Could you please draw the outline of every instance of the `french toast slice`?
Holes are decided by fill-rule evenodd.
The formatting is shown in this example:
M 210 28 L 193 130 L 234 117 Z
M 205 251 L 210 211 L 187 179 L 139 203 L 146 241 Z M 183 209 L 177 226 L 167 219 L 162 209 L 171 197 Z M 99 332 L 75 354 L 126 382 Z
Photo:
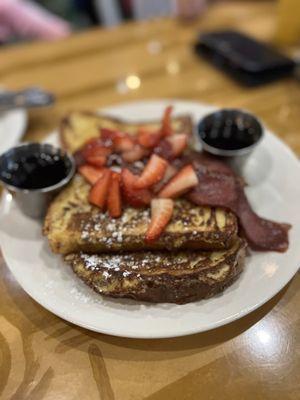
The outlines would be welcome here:
M 150 209 L 137 209 L 129 207 L 125 208 L 121 217 L 117 219 L 110 218 L 107 213 L 102 212 L 88 202 L 88 194 L 90 187 L 81 176 L 75 176 L 71 184 L 58 195 L 51 204 L 45 219 L 43 231 L 48 238 L 52 252 L 63 254 L 81 251 L 91 253 L 97 253 L 123 251 L 137 251 L 149 249 L 165 249 L 170 250 L 187 248 L 207 250 L 214 249 L 227 249 L 236 241 L 238 227 L 236 217 L 230 212 L 225 211 L 224 209 L 196 206 L 185 200 L 176 200 L 172 219 L 158 240 L 151 244 L 144 242 L 145 234 L 150 221 Z
M 93 253 L 120 251 L 131 251 L 151 249 L 166 249 L 170 250 L 182 248 L 211 249 L 220 249 L 229 248 L 236 238 L 238 229 L 235 216 L 231 213 L 221 209 L 212 209 L 208 207 L 197 207 L 186 201 L 182 200 L 176 201 L 174 216 L 159 240 L 151 245 L 145 243 L 144 238 L 150 219 L 150 210 L 125 209 L 120 219 L 113 219 L 88 203 L 88 194 L 90 187 L 80 176 L 76 176 L 71 184 L 58 195 L 51 204 L 47 213 L 44 224 L 44 234 L 48 237 L 51 249 L 56 253 L 66 254 L 81 251 Z M 123 130 L 134 135 L 141 126 L 148 129 L 159 128 L 160 121 L 151 121 L 131 124 L 117 119 L 88 112 L 73 112 L 63 120 L 60 132 L 60 138 L 65 148 L 72 153 L 76 152 L 88 139 L 99 135 L 100 128 L 106 127 Z M 172 118 L 172 127 L 175 132 L 184 132 L 192 137 L 192 124 L 190 116 L 180 116 Z
M 174 253 L 170 252 L 145 252 L 135 253 L 91 255 L 84 253 L 70 254 L 65 257 L 65 261 L 71 266 L 75 274 L 94 290 L 103 295 L 120 298 L 131 298 L 137 300 L 158 303 L 165 302 L 182 304 L 210 297 L 222 291 L 233 283 L 243 270 L 246 244 L 243 240 L 237 238 L 230 249 L 223 251 L 204 252 L 194 251 Z
M 124 131 L 135 136 L 139 127 L 147 127 L 147 129 L 155 129 L 160 127 L 160 121 L 145 121 L 138 123 L 129 123 L 120 119 L 114 118 L 100 114 L 89 112 L 79 111 L 81 112 L 72 112 L 62 120 L 60 128 L 60 140 L 63 147 L 72 154 L 85 144 L 88 140 L 99 136 L 100 128 L 107 128 Z M 180 133 L 184 132 L 192 136 L 192 122 L 190 116 L 185 115 L 172 118 L 172 127 L 174 131 Z

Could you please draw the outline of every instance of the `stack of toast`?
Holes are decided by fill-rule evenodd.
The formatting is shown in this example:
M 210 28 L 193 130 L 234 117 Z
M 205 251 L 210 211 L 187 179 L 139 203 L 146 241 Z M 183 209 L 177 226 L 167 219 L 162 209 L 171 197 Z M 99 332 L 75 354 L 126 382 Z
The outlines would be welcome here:
M 89 185 L 81 176 L 76 175 L 70 185 L 57 196 L 50 206 L 44 222 L 44 233 L 48 238 L 52 251 L 62 255 L 78 277 L 99 293 L 107 296 L 132 298 L 140 301 L 184 303 L 210 297 L 222 291 L 237 279 L 243 268 L 246 244 L 238 235 L 238 223 L 234 214 L 222 208 L 196 206 L 184 199 L 176 200 L 173 216 L 167 227 L 158 240 L 152 243 L 145 242 L 144 238 L 150 219 L 150 210 L 125 207 L 121 218 L 112 218 L 88 202 Z M 151 129 L 159 128 L 159 122 L 128 123 L 112 118 L 91 113 L 75 112 L 63 120 L 60 133 L 62 146 L 71 153 L 75 153 L 87 140 L 99 136 L 100 128 L 108 128 L 125 131 L 134 136 L 141 126 Z M 172 119 L 172 126 L 175 133 L 184 131 L 192 137 L 192 122 L 189 116 L 181 116 Z

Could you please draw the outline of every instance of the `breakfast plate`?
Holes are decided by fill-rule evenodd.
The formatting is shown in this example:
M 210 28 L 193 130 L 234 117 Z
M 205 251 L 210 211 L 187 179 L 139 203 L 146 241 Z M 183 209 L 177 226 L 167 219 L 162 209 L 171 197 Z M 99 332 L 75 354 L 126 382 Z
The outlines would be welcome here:
M 7 150 L 18 142 L 24 133 L 26 127 L 27 121 L 27 112 L 23 109 L 18 109 L 14 110 L 0 113 L 0 135 L 1 139 L 0 144 L 0 154 L 4 153 Z
M 298 160 L 288 147 L 266 129 L 264 138 L 251 157 L 245 169 L 245 178 L 248 184 L 246 191 L 248 199 L 257 213 L 273 220 L 288 222 L 293 226 L 290 232 L 290 247 L 286 253 L 264 252 L 251 252 L 247 258 L 244 271 L 238 280 L 220 295 L 209 299 L 183 305 L 138 303 L 132 300 L 115 300 L 99 296 L 77 278 L 69 267 L 63 263 L 61 258 L 50 251 L 46 240 L 41 233 L 41 222 L 30 219 L 20 212 L 9 193 L 3 195 L 0 212 L 1 224 L 0 241 L 3 254 L 8 266 L 19 283 L 30 296 L 47 309 L 65 320 L 94 331 L 119 336 L 137 338 L 160 338 L 181 336 L 206 331 L 224 325 L 249 313 L 262 305 L 282 289 L 291 279 L 297 271 L 299 262 L 298 241 L 300 237 L 300 216 L 299 209 L 300 187 L 296 184 L 300 179 L 300 168 Z M 175 113 L 189 113 L 195 122 L 214 109 L 212 107 L 193 102 L 183 101 L 158 100 L 123 104 L 102 110 L 109 115 L 132 121 L 140 121 L 142 117 L 146 119 L 159 119 L 163 108 L 171 102 L 175 107 Z M 47 140 L 53 144 L 58 144 L 58 134 L 54 132 Z

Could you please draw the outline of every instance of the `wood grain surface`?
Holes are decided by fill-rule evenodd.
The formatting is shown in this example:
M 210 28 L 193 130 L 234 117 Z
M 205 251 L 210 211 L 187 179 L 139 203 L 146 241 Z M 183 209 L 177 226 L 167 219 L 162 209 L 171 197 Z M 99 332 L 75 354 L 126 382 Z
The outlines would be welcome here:
M 69 324 L 42 308 L 23 291 L 0 258 L 0 398 L 15 400 L 70 399 L 133 400 L 180 400 L 184 399 L 295 400 L 300 398 L 299 376 L 300 372 L 299 335 L 300 278 L 298 274 L 287 287 L 257 311 L 229 325 L 212 331 L 183 338 L 159 340 L 132 340 L 97 334 Z M 33 85 L 39 85 L 57 94 L 57 104 L 52 108 L 30 112 L 29 124 L 25 139 L 39 140 L 56 127 L 64 114 L 73 109 L 90 109 L 131 100 L 164 97 L 196 100 L 229 107 L 244 107 L 255 113 L 300 155 L 300 87 L 297 81 L 289 79 L 259 88 L 247 89 L 241 87 L 194 55 L 191 46 L 199 29 L 236 28 L 271 42 L 276 23 L 276 7 L 274 2 L 221 3 L 212 5 L 207 14 L 191 26 L 168 19 L 129 24 L 106 31 L 98 29 L 74 35 L 66 40 L 54 43 L 38 43 L 0 49 L 0 83 L 12 89 Z

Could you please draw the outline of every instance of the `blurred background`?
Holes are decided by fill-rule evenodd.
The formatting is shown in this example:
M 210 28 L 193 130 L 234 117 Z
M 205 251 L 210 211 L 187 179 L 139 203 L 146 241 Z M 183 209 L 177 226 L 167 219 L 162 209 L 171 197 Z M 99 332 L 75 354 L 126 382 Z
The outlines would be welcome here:
M 299 72 L 283 79 L 273 79 L 271 83 L 248 87 L 237 81 L 195 52 L 195 44 L 201 34 L 223 30 L 233 30 L 278 48 L 280 52 L 299 63 L 300 57 L 300 0 L 0 0 L 0 85 L 11 91 L 16 91 L 31 87 L 39 87 L 54 94 L 56 102 L 50 107 L 29 109 L 26 140 L 40 140 L 46 133 L 55 129 L 66 114 L 75 109 L 91 110 L 126 101 L 159 98 L 186 98 L 223 107 L 242 107 L 256 114 L 283 137 L 300 155 L 299 126 Z M 247 46 L 239 45 L 241 59 L 247 60 L 249 53 Z M 254 63 L 263 65 L 261 52 L 259 58 L 254 54 Z M 267 56 L 266 64 L 273 64 Z M 271 72 L 263 76 L 272 77 Z
M 218 1 L 225 3 L 227 0 L 116 0 L 0 0 L 0 42 L 2 46 L 16 42 L 40 39 L 47 40 L 53 40 L 67 36 L 73 32 L 96 26 L 112 27 L 123 23 L 129 20 L 141 20 L 164 16 L 177 16 L 183 20 L 190 21 L 199 17 L 205 18 L 205 13 L 210 5 Z M 277 3 L 277 25 L 273 41 L 279 45 L 296 44 L 300 42 L 300 0 L 269 0 Z

